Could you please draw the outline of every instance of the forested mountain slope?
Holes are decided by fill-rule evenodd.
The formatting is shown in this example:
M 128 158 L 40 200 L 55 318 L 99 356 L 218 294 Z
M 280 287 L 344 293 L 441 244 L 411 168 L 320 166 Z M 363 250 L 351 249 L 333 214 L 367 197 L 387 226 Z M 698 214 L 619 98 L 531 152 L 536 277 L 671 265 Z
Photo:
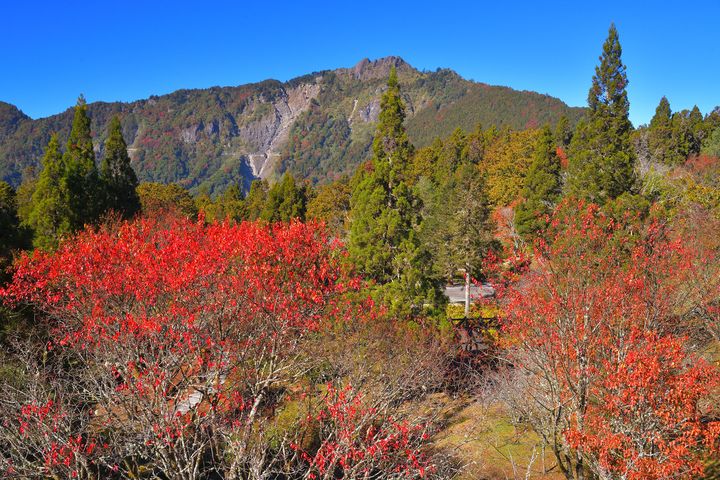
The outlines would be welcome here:
M 410 138 L 416 146 L 425 146 L 438 136 L 446 136 L 458 126 L 470 132 L 478 123 L 521 129 L 555 122 L 564 114 L 574 124 L 583 111 L 550 96 L 468 81 L 448 68 L 426 73 L 419 71 L 397 57 L 386 57 L 375 61 L 363 60 L 353 67 L 313 73 L 283 83 L 273 80 L 247 85 L 178 91 L 133 102 L 96 102 L 88 105 L 96 148 L 100 154 L 110 117 L 119 113 L 135 169 L 142 181 L 177 182 L 194 191 L 205 189 L 211 193 L 221 190 L 230 183 L 239 182 L 247 188 L 254 177 L 271 178 L 289 170 L 297 176 L 319 182 L 350 172 L 367 156 L 379 109 L 379 101 L 391 66 L 396 65 L 408 112 L 407 128 Z M 11 105 L 0 102 L 0 178 L 19 185 L 24 168 L 37 165 L 52 132 L 58 132 L 61 144 L 65 144 L 71 124 L 72 109 L 50 117 L 33 120 Z

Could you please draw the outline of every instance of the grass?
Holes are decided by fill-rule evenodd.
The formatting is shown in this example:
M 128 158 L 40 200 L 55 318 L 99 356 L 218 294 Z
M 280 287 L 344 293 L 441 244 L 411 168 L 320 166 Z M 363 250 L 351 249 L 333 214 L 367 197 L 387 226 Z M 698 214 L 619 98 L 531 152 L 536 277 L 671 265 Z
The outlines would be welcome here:
M 439 447 L 450 450 L 465 467 L 457 480 L 502 479 L 517 479 L 534 478 L 551 480 L 564 478 L 557 470 L 552 453 L 548 451 L 543 452 L 540 439 L 533 431 L 523 425 L 515 425 L 508 414 L 499 404 L 486 405 L 481 402 L 474 402 L 457 411 L 450 419 L 448 426 L 437 435 L 436 442 Z

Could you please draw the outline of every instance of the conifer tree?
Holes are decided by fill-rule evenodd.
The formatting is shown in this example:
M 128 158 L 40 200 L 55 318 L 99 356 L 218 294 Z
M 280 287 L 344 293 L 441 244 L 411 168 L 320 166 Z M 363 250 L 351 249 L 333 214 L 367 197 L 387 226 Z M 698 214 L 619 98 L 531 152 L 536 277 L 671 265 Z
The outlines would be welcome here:
M 616 28 L 612 23 L 597 67 L 588 96 L 588 111 L 578 126 L 570 146 L 568 188 L 571 194 L 602 204 L 632 190 L 635 184 L 635 176 L 634 169 L 635 157 L 630 138 L 632 127 L 629 117 L 629 105 L 626 89 L 628 83 L 625 66 L 622 62 L 621 56 L 622 52 Z
M 572 128 L 571 128 L 568 117 L 563 114 L 558 121 L 556 125 L 554 135 L 555 145 L 564 149 L 568 147 L 571 141 L 573 134 Z
M 515 221 L 517 232 L 524 237 L 530 237 L 536 234 L 545 227 L 544 215 L 550 214 L 561 193 L 561 169 L 560 160 L 557 156 L 554 139 L 549 127 L 545 126 L 542 130 L 537 140 L 532 162 L 529 169 L 521 195 L 524 200 L 518 206 L 515 213 Z
M 361 178 L 356 181 L 351 200 L 351 224 L 348 251 L 359 272 L 379 285 L 377 292 L 397 315 L 415 314 L 425 304 L 442 304 L 438 280 L 432 273 L 432 263 L 429 253 L 421 244 L 416 230 L 420 222 L 419 205 L 408 184 L 410 161 L 413 151 L 404 126 L 405 108 L 401 98 L 396 69 L 392 68 L 386 89 L 381 100 L 381 110 L 373 145 L 373 158 L 369 169 L 360 171 Z
M 20 246 L 22 236 L 20 232 L 20 228 L 17 211 L 17 205 L 16 194 L 13 188 L 6 182 L 0 180 L 0 284 L 4 280 L 5 274 L 5 269 L 10 261 L 12 250 Z
M 226 189 L 216 203 L 220 204 L 222 215 L 222 219 L 228 219 L 232 221 L 241 221 L 246 215 L 245 199 L 242 190 L 238 184 L 232 184 L 226 188 Z
M 491 208 L 483 172 L 475 164 L 466 162 L 458 167 L 453 174 L 445 189 L 447 193 L 444 204 L 439 206 L 445 213 L 446 221 L 441 227 L 442 245 L 440 263 L 444 263 L 447 273 L 453 274 L 458 270 L 463 270 L 465 283 L 465 317 L 469 317 L 470 307 L 470 287 L 472 278 L 479 279 L 482 275 L 483 262 L 489 252 L 493 247 L 493 230 L 490 219 Z
M 274 184 L 268 192 L 267 200 L 261 213 L 260 218 L 269 222 L 287 222 L 293 219 L 304 220 L 306 207 L 306 195 L 303 187 L 298 187 L 292 174 L 286 172 L 280 182 Z
M 687 155 L 697 155 L 701 152 L 702 143 L 706 135 L 704 118 L 697 105 L 694 105 L 690 112 L 688 119 L 690 135 L 690 147 Z
M 649 125 L 648 132 L 648 147 L 652 158 L 657 161 L 666 164 L 673 164 L 675 155 L 673 137 L 672 115 L 669 102 L 666 97 L 663 96 Z
M 267 198 L 269 188 L 266 180 L 256 179 L 251 184 L 249 192 L 245 200 L 245 215 L 247 220 L 255 220 L 259 219 L 264 209 Z
M 87 105 L 83 96 L 81 94 L 75 108 L 73 123 L 63 160 L 66 171 L 67 185 L 70 197 L 70 206 L 72 214 L 71 225 L 73 229 L 80 229 L 86 224 L 94 222 L 102 211 L 103 203 L 98 173 L 96 165 L 91 133 L 90 119 L 87 113 Z
M 140 201 L 137 193 L 138 179 L 131 165 L 119 118 L 115 115 L 110 123 L 107 139 L 105 143 L 105 152 L 101 167 L 101 180 L 106 199 L 105 207 L 119 213 L 125 218 L 130 218 L 140 210 Z
M 52 249 L 56 247 L 60 239 L 73 231 L 73 212 L 70 204 L 71 200 L 67 182 L 64 158 L 61 154 L 57 135 L 53 134 L 45 152 L 42 162 L 42 170 L 39 176 L 32 198 L 30 210 L 26 224 L 34 231 L 33 245 L 42 249 Z

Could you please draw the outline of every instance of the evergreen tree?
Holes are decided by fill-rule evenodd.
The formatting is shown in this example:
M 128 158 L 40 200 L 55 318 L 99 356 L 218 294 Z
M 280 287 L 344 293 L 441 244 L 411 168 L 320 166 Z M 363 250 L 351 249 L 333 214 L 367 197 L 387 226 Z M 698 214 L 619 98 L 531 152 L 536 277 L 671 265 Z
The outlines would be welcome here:
M 672 115 L 669 102 L 666 97 L 663 96 L 648 127 L 648 146 L 651 157 L 654 160 L 667 165 L 673 164 L 676 156 L 676 147 L 673 140 L 673 134 Z
M 70 206 L 72 214 L 71 225 L 73 229 L 80 229 L 86 224 L 94 222 L 102 211 L 103 204 L 99 178 L 95 158 L 91 134 L 90 119 L 87 113 L 87 105 L 83 96 L 80 96 L 75 109 L 73 123 L 63 160 L 66 171 L 67 185 L 70 197 Z
M 244 218 L 250 221 L 259 219 L 265 207 L 269 188 L 266 180 L 256 179 L 251 184 L 249 192 L 245 200 L 245 211 L 246 217 Z
M 697 105 L 695 105 L 690 112 L 688 119 L 690 135 L 691 140 L 688 155 L 694 156 L 700 153 L 703 141 L 706 135 L 704 119 Z
M 22 174 L 22 181 L 16 191 L 17 212 L 21 223 L 26 224 L 28 223 L 32 206 L 32 198 L 38 181 L 39 173 L 35 166 L 30 166 L 25 168 Z
M 573 133 L 572 129 L 570 125 L 569 120 L 567 116 L 563 114 L 558 121 L 555 128 L 554 137 L 555 145 L 564 149 L 565 149 L 569 146 L 572 139 Z
M 131 165 L 126 143 L 123 137 L 120 119 L 115 115 L 110 122 L 108 134 L 105 144 L 105 150 L 100 172 L 102 184 L 106 197 L 105 207 L 119 213 L 125 218 L 130 218 L 140 210 L 140 201 L 137 193 L 138 179 Z
M 438 163 L 434 171 L 435 177 L 445 182 L 457 169 L 460 165 L 464 163 L 467 153 L 467 137 L 461 128 L 457 127 L 453 132 L 446 140 L 438 159 Z
M 720 158 L 720 126 L 713 131 L 703 144 L 702 153 L 709 156 Z
M 17 212 L 17 204 L 15 190 L 7 183 L 0 180 L 0 285 L 5 279 L 5 269 L 10 262 L 12 251 L 20 246 L 22 237 Z
M 515 221 L 517 232 L 524 237 L 529 237 L 536 234 L 545 227 L 544 216 L 551 212 L 561 193 L 561 169 L 560 160 L 557 156 L 554 139 L 549 127 L 545 126 L 542 130 L 536 144 L 533 159 L 529 169 L 521 195 L 524 200 L 518 206 L 515 213 Z
M 634 166 L 635 158 L 630 138 L 632 126 L 628 116 L 629 106 L 626 89 L 628 82 L 626 74 L 626 68 L 621 59 L 622 50 L 619 41 L 617 31 L 613 23 L 610 28 L 588 97 L 588 110 L 585 117 L 578 126 L 570 146 L 568 188 L 571 194 L 599 203 L 603 203 L 633 189 L 635 182 Z
M 280 182 L 274 184 L 268 192 L 267 199 L 259 218 L 269 222 L 287 222 L 293 219 L 305 220 L 306 200 L 305 189 L 297 186 L 294 177 L 289 172 L 284 174 Z
M 245 218 L 246 215 L 245 200 L 242 190 L 238 184 L 231 184 L 223 193 L 216 203 L 220 204 L 222 216 L 221 220 L 228 219 L 232 221 L 238 222 Z
M 348 251 L 360 273 L 379 284 L 376 292 L 397 316 L 417 313 L 426 304 L 436 305 L 442 303 L 438 279 L 433 276 L 431 258 L 420 242 L 417 231 L 420 222 L 419 205 L 408 184 L 408 172 L 413 149 L 403 124 L 405 116 L 404 104 L 401 98 L 396 71 L 392 67 L 386 90 L 381 98 L 381 110 L 373 146 L 373 157 L 369 170 L 361 169 L 351 199 L 351 223 Z
M 67 183 L 66 172 L 64 158 L 61 154 L 57 135 L 53 134 L 46 150 L 42 163 L 43 167 L 37 182 L 32 198 L 31 206 L 26 224 L 34 231 L 33 243 L 37 248 L 52 249 L 56 247 L 60 239 L 73 231 L 73 211 L 71 207 L 71 198 Z
M 493 230 L 490 220 L 491 206 L 488 198 L 484 175 L 476 165 L 466 162 L 457 168 L 445 189 L 448 193 L 441 207 L 445 213 L 445 221 L 441 228 L 440 233 L 443 238 L 440 244 L 442 248 L 439 263 L 444 264 L 447 274 L 453 275 L 458 269 L 464 271 L 465 289 L 465 317 L 469 317 L 470 305 L 470 292 L 471 278 L 481 278 L 483 262 L 493 244 Z

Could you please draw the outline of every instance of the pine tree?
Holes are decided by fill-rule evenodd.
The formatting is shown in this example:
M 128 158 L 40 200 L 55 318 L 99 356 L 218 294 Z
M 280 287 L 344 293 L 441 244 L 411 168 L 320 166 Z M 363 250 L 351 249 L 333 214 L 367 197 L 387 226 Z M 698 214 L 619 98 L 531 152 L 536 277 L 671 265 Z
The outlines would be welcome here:
M 635 157 L 630 138 L 632 127 L 629 117 L 629 105 L 626 89 L 628 82 L 626 74 L 626 68 L 621 59 L 622 50 L 619 41 L 617 30 L 612 24 L 604 45 L 588 96 L 588 110 L 585 117 L 578 126 L 570 146 L 568 188 L 571 194 L 602 204 L 632 190 L 635 184 L 635 176 L 634 169 Z
M 306 195 L 303 187 L 298 187 L 293 176 L 289 172 L 284 174 L 280 182 L 274 184 L 268 192 L 266 203 L 259 217 L 267 222 L 287 222 L 293 219 L 304 220 L 306 207 Z
M 438 279 L 432 274 L 432 263 L 429 253 L 421 244 L 417 232 L 420 221 L 419 205 L 408 184 L 410 161 L 413 151 L 404 126 L 405 108 L 401 98 L 396 70 L 392 67 L 386 89 L 381 100 L 381 110 L 374 140 L 372 162 L 368 169 L 361 169 L 351 198 L 351 224 L 348 251 L 359 272 L 379 285 L 377 292 L 397 315 L 416 314 L 424 304 L 437 304 L 442 303 Z
M 140 210 L 140 201 L 136 191 L 138 184 L 137 177 L 131 165 L 119 118 L 115 115 L 110 122 L 108 134 L 105 144 L 105 152 L 101 167 L 101 180 L 105 196 L 105 207 L 121 214 L 123 218 L 130 218 Z
M 555 141 L 549 127 L 545 126 L 542 130 L 536 144 L 533 159 L 529 169 L 521 195 L 524 200 L 518 206 L 515 213 L 515 221 L 517 232 L 527 238 L 536 234 L 545 227 L 544 215 L 550 214 L 561 193 L 561 169 L 560 160 L 556 154 Z
M 73 231 L 73 212 L 70 204 L 71 200 L 67 182 L 64 158 L 61 154 L 57 135 L 53 134 L 45 152 L 42 163 L 43 168 L 38 179 L 32 198 L 30 210 L 26 224 L 34 231 L 33 245 L 42 249 L 52 249 L 56 247 L 60 239 Z
M 83 96 L 81 94 L 75 108 L 73 123 L 63 160 L 66 171 L 67 182 L 70 198 L 70 206 L 72 213 L 71 225 L 73 229 L 80 229 L 86 224 L 93 223 L 102 211 L 103 203 L 98 173 L 95 161 L 95 155 L 92 142 L 90 120 L 87 113 L 87 105 Z
M 674 157 L 676 156 L 675 147 L 673 140 L 673 135 L 672 115 L 669 102 L 666 97 L 663 96 L 648 127 L 648 146 L 652 159 L 661 163 L 669 165 L 674 163 Z

